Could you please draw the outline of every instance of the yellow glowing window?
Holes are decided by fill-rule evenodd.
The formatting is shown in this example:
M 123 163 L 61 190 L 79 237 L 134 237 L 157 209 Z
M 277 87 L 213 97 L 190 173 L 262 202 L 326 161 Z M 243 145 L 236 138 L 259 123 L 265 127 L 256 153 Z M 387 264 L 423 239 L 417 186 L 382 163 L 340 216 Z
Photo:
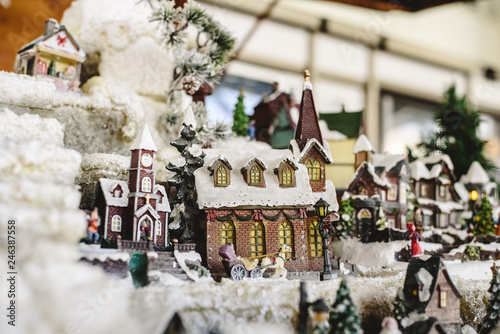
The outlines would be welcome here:
M 289 246 L 292 250 L 293 251 L 287 252 L 286 253 L 286 259 L 289 259 L 293 257 L 294 241 L 293 229 L 292 225 L 288 222 L 285 221 L 280 224 L 279 235 L 279 240 L 280 246 L 285 245 Z
M 447 305 L 447 292 L 445 291 L 440 291 L 440 306 L 441 308 L 445 308 Z
M 321 163 L 316 159 L 310 160 L 312 159 L 307 159 L 305 163 L 306 168 L 307 167 L 310 182 L 311 181 L 317 181 L 321 180 Z
M 219 186 L 227 186 L 228 184 L 228 174 L 227 169 L 225 166 L 221 165 L 217 170 L 217 181 L 216 185 Z
M 283 169 L 282 174 L 282 185 L 285 186 L 291 186 L 293 185 L 292 178 L 292 173 L 291 169 L 287 166 L 286 165 Z
M 264 227 L 262 223 L 260 222 L 254 222 L 251 229 L 250 234 L 250 255 L 253 256 L 257 256 L 264 255 L 265 253 L 265 240 Z
M 321 234 L 320 236 L 319 229 L 319 223 L 317 220 L 313 220 L 309 226 L 309 236 L 310 252 L 310 256 L 313 257 L 319 257 L 323 256 L 322 241 Z
M 250 185 L 260 185 L 261 181 L 261 170 L 255 164 L 252 168 L 251 166 L 250 175 Z
M 221 233 L 220 237 L 221 245 L 224 245 L 228 243 L 233 243 L 231 244 L 235 245 L 235 228 L 232 222 L 228 221 L 223 223 L 221 229 Z

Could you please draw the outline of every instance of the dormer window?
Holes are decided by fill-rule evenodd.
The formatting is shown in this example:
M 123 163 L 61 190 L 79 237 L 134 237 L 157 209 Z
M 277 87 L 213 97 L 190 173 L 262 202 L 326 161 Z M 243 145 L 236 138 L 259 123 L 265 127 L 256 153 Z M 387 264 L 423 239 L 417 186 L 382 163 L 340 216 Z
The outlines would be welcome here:
M 224 187 L 228 186 L 228 171 L 227 167 L 223 164 L 222 164 L 217 168 L 216 175 L 216 186 L 219 187 Z
M 112 196 L 115 198 L 121 198 L 123 193 L 122 187 L 118 184 L 112 189 Z
M 307 167 L 310 182 L 311 181 L 320 181 L 321 179 L 321 163 L 316 159 L 307 159 L 305 163 L 306 168 Z
M 262 161 L 256 158 L 252 158 L 241 170 L 244 178 L 248 185 L 252 186 L 261 187 L 266 187 L 265 183 L 264 174 L 263 174 L 267 167 Z
M 208 167 L 208 169 L 213 177 L 215 187 L 228 187 L 231 183 L 231 176 L 230 172 L 233 168 L 229 161 L 222 155 L 215 159 L 213 163 Z
M 275 174 L 278 175 L 280 187 L 286 188 L 287 187 L 296 187 L 295 172 L 298 168 L 293 160 L 287 158 L 287 159 L 283 160 L 278 167 L 274 169 Z
M 156 194 L 159 198 L 158 204 L 159 203 L 161 204 L 163 200 L 163 194 L 159 191 L 157 191 Z

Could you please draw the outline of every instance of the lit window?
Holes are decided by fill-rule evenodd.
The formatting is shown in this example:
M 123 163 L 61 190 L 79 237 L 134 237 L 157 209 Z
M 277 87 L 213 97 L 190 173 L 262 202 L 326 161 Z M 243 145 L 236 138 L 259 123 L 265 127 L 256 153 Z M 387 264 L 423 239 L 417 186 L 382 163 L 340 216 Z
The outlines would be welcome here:
M 228 185 L 228 176 L 227 169 L 225 166 L 221 165 L 217 170 L 216 176 L 217 174 L 216 186 L 220 186 L 223 187 Z
M 420 185 L 420 197 L 426 197 L 427 195 L 427 189 L 425 184 L 421 184 L 423 185 Z
M 293 184 L 292 172 L 290 168 L 287 166 L 285 166 L 282 171 L 282 185 L 285 186 L 292 186 Z
M 292 250 L 293 251 L 287 252 L 286 253 L 286 258 L 287 260 L 291 258 L 292 258 L 293 254 L 294 244 L 294 238 L 292 225 L 288 222 L 285 221 L 280 224 L 279 235 L 279 240 L 280 246 L 285 245 L 289 246 Z
M 443 308 L 447 307 L 447 292 L 445 291 L 440 291 L 440 307 Z
M 261 181 L 261 170 L 255 165 L 251 167 L 250 172 L 250 185 L 260 185 Z
M 395 185 L 391 185 L 389 189 L 388 190 L 387 195 L 387 199 L 390 200 L 396 200 L 397 194 L 397 187 Z
M 264 229 L 264 225 L 260 222 L 254 222 L 251 229 L 250 234 L 250 255 L 253 256 L 257 256 L 264 255 L 265 253 L 265 244 Z
M 157 236 L 161 236 L 162 228 L 161 222 L 160 221 L 156 221 L 155 231 L 155 235 Z
M 310 160 L 312 159 L 307 159 L 305 163 L 306 168 L 307 167 L 310 182 L 311 181 L 317 181 L 321 180 L 321 163 L 316 159 Z
M 322 241 L 321 234 L 320 236 L 319 229 L 319 223 L 317 220 L 313 220 L 309 226 L 309 235 L 310 253 L 311 257 L 319 257 L 323 256 Z
M 441 185 L 439 189 L 440 195 L 440 197 L 444 198 L 446 195 L 446 187 L 445 185 Z
M 122 219 L 121 218 L 119 215 L 115 215 L 112 217 L 111 226 L 111 231 L 116 232 L 121 232 Z
M 221 233 L 220 237 L 221 245 L 224 245 L 230 243 L 234 245 L 235 245 L 235 228 L 232 222 L 228 221 L 223 223 L 221 229 Z
M 151 190 L 151 179 L 148 177 L 144 177 L 142 180 L 142 186 L 141 188 L 143 192 L 150 192 Z

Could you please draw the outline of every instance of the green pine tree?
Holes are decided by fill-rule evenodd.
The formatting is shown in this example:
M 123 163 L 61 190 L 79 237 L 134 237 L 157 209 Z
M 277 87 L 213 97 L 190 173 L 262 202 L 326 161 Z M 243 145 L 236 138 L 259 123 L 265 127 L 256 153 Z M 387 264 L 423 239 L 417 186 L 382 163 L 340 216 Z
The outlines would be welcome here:
M 337 225 L 335 237 L 337 239 L 350 237 L 354 226 L 354 209 L 351 197 L 346 199 L 342 199 L 339 212 L 340 219 Z
M 146 286 L 149 284 L 148 273 L 148 259 L 146 253 L 135 253 L 131 255 L 129 263 L 129 270 L 132 276 L 133 284 L 135 288 L 141 288 Z
M 488 291 L 490 295 L 488 299 L 489 300 L 489 304 L 487 308 L 487 314 L 484 319 L 483 323 L 478 332 L 478 334 L 487 334 L 491 333 L 500 319 L 500 273 L 495 265 L 491 268 L 493 272 L 493 276 L 490 287 Z
M 329 320 L 331 328 L 329 334 L 353 334 L 361 331 L 360 322 L 356 307 L 353 302 L 350 295 L 350 291 L 347 284 L 347 280 L 343 279 L 337 292 L 336 300 L 335 301 L 330 312 L 330 318 Z
M 481 201 L 481 205 L 477 214 L 474 218 L 473 234 L 476 235 L 486 236 L 494 234 L 495 228 L 493 223 L 492 208 L 487 195 L 484 194 Z
M 437 126 L 437 132 L 431 136 L 429 140 L 420 144 L 419 147 L 423 148 L 427 154 L 440 153 L 449 155 L 454 165 L 455 174 L 459 178 L 466 173 L 472 162 L 477 160 L 483 167 L 487 171 L 495 169 L 495 165 L 488 159 L 484 155 L 484 150 L 485 142 L 478 137 L 478 131 L 481 120 L 478 112 L 470 107 L 467 102 L 465 97 L 457 98 L 455 86 L 451 86 L 444 94 L 444 100 L 439 110 L 433 118 Z
M 47 73 L 48 75 L 56 77 L 57 75 L 56 69 L 56 65 L 55 61 L 51 61 L 48 68 Z
M 249 122 L 249 118 L 245 113 L 243 100 L 244 98 L 243 92 L 241 89 L 238 97 L 238 101 L 235 106 L 235 109 L 233 113 L 233 120 L 234 118 L 232 130 L 237 136 L 243 136 L 243 137 L 248 135 L 248 130 L 247 130 Z

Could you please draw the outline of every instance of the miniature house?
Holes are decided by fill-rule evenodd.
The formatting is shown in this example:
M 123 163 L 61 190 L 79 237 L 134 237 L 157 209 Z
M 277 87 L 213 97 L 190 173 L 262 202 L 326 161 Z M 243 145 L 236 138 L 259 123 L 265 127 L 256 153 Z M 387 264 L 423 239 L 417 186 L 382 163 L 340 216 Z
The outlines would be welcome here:
M 212 273 L 223 273 L 223 267 L 218 255 L 219 248 L 227 243 L 232 243 L 237 254 L 243 257 L 256 257 L 266 254 L 276 254 L 281 245 L 285 244 L 291 247 L 292 251 L 286 254 L 287 259 L 286 268 L 290 271 L 322 270 L 323 266 L 323 256 L 322 241 L 319 231 L 319 221 L 312 206 L 321 198 L 330 204 L 330 210 L 336 211 L 338 207 L 335 190 L 333 183 L 325 178 L 325 165 L 332 161 L 328 144 L 322 140 L 313 99 L 311 82 L 305 81 L 299 119 L 295 139 L 290 142 L 291 150 L 265 149 L 240 151 L 224 149 L 205 149 L 206 156 L 204 166 L 194 172 L 195 177 L 199 208 L 205 212 L 206 254 L 207 265 Z M 334 212 L 326 218 L 331 220 L 338 219 Z
M 441 228 L 445 228 L 451 225 L 459 225 L 459 221 L 460 215 L 464 208 L 461 203 L 461 199 L 455 185 L 456 181 L 451 160 L 446 154 L 441 156 L 425 158 L 417 160 L 411 163 L 411 188 L 416 197 L 417 202 L 422 213 L 422 222 L 423 226 L 432 226 Z
M 45 27 L 44 34 L 38 38 L 24 46 L 18 52 L 15 63 L 14 70 L 16 73 L 34 76 L 42 76 L 54 79 L 54 82 L 57 88 L 63 90 L 79 90 L 81 65 L 87 56 L 64 26 L 60 26 L 55 19 L 48 19 L 45 23 Z
M 355 165 L 356 171 L 354 176 L 347 188 L 348 193 L 352 197 L 355 210 L 356 234 L 363 235 L 375 229 L 375 225 L 381 214 L 381 209 L 389 228 L 406 229 L 407 201 L 406 194 L 410 180 L 409 175 L 409 165 L 405 155 L 380 154 L 376 154 L 371 144 L 365 135 L 361 135 L 358 139 L 354 147 L 353 152 L 355 155 Z
M 419 313 L 424 313 L 430 318 L 434 318 L 438 319 L 430 333 L 459 333 L 461 328 L 460 307 L 460 302 L 461 296 L 458 290 L 452 281 L 440 257 L 421 256 L 411 258 L 407 270 L 403 291 L 408 306 L 407 313 L 415 311 Z
M 491 182 L 489 177 L 481 165 L 476 161 L 474 161 L 469 168 L 467 173 L 461 177 L 460 182 L 465 188 L 467 191 L 467 196 L 470 191 L 476 190 L 479 196 L 478 201 L 485 191 L 492 206 L 493 207 L 498 206 L 499 202 L 497 186 L 495 182 Z M 468 195 L 466 199 L 467 200 L 469 199 Z
M 99 179 L 96 202 L 101 219 L 100 234 L 106 239 L 116 240 L 118 238 L 137 242 L 144 241 L 152 241 L 155 246 L 159 247 L 166 246 L 168 241 L 168 231 L 167 224 L 170 207 L 164 186 L 155 184 L 154 157 L 156 147 L 146 125 L 131 146 L 131 161 L 128 178 L 128 182 L 103 178 Z

